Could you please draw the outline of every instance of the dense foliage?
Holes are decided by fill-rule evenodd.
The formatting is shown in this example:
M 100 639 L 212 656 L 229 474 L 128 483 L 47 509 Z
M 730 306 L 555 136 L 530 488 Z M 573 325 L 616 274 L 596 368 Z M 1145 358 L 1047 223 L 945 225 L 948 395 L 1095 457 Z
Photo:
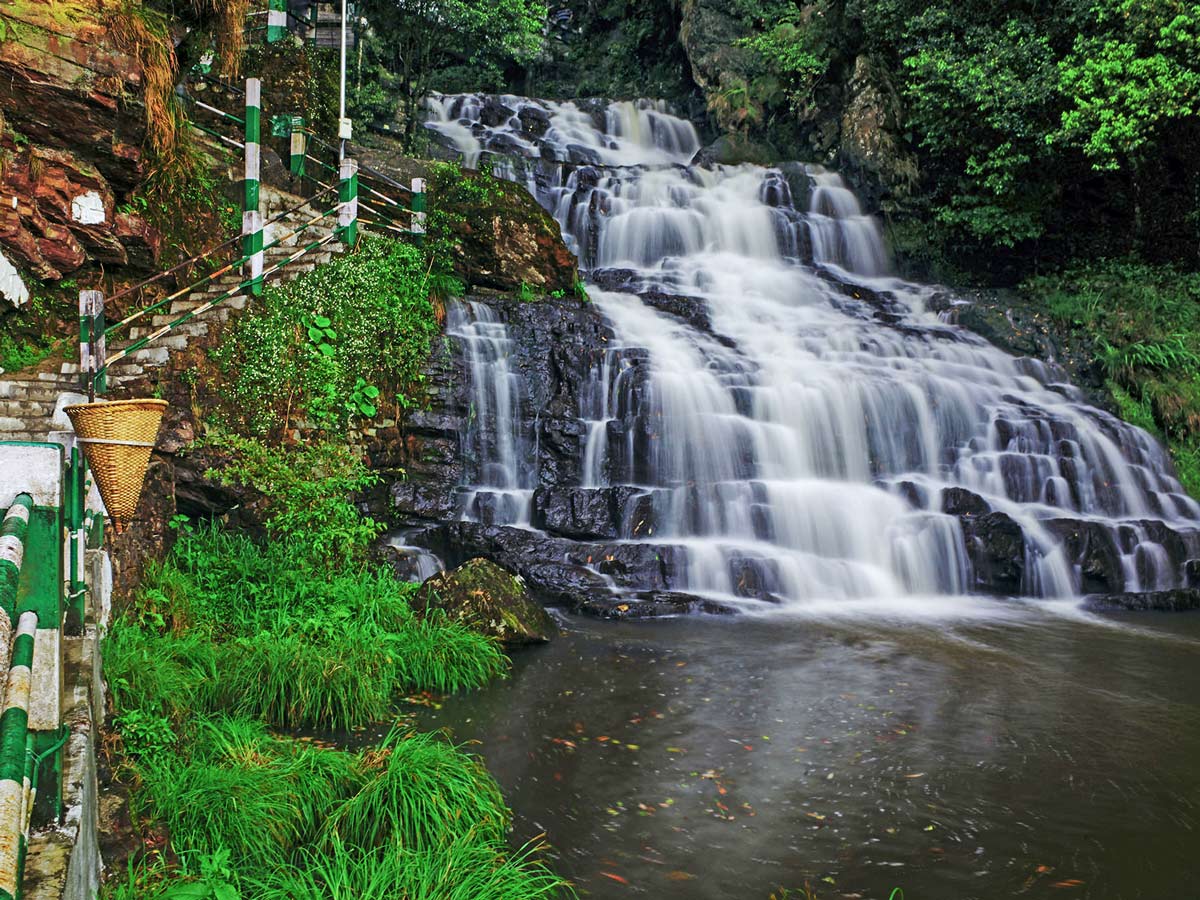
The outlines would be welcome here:
M 215 356 L 222 371 L 229 423 L 244 433 L 259 436 L 276 435 L 302 419 L 321 429 L 340 432 L 350 419 L 369 419 L 386 409 L 408 402 L 412 392 L 420 390 L 421 370 L 438 326 L 430 295 L 430 274 L 424 255 L 412 246 L 382 237 L 367 237 L 357 250 L 290 282 L 270 286 L 229 331 Z
M 1043 304 L 1061 327 L 1081 330 L 1091 338 L 1121 415 L 1129 421 L 1167 439 L 1185 486 L 1193 496 L 1200 495 L 1200 274 L 1131 261 L 1102 261 L 1070 268 L 1060 273 L 1031 279 L 1024 287 Z
M 599 2 L 556 3 L 546 30 L 546 47 L 530 68 L 527 90 L 537 96 L 552 99 L 571 99 L 581 97 L 611 97 L 625 99 L 636 95 L 663 98 L 684 104 L 694 90 L 687 60 L 678 37 L 678 3 L 673 0 L 603 0 Z
M 813 120 L 827 82 L 845 82 L 855 61 L 863 54 L 877 60 L 903 101 L 903 134 L 922 172 L 919 189 L 897 208 L 908 217 L 937 224 L 933 237 L 954 257 L 987 267 L 985 255 L 1001 247 L 1025 270 L 1054 256 L 1140 253 L 1150 259 L 1195 264 L 1198 255 L 1200 174 L 1192 149 L 1200 132 L 1200 6 L 1181 0 L 1025 0 L 1017 3 L 826 0 L 805 4 L 775 0 L 738 0 L 734 5 L 750 35 L 739 43 L 756 54 L 758 68 L 749 65 L 745 103 L 778 130 L 800 134 Z
M 539 50 L 548 8 L 543 0 L 495 0 L 486 4 L 465 0 L 363 0 L 359 8 L 371 25 L 363 51 L 370 54 L 372 64 L 389 78 L 400 97 L 405 133 L 410 142 L 418 131 L 418 106 L 432 89 L 455 90 L 467 82 L 473 89 L 502 84 L 505 67 L 530 62 Z

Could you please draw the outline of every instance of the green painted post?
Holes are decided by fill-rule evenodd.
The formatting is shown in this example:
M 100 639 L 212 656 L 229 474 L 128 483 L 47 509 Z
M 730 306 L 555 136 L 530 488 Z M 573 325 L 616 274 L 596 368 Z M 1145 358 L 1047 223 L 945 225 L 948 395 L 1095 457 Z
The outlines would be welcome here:
M 260 210 L 260 193 L 261 81 L 255 77 L 246 80 L 245 139 L 245 190 L 243 220 L 243 255 L 247 261 L 246 272 L 254 281 L 250 288 L 251 294 L 260 295 L 262 291 L 263 251 L 263 222 Z
M 87 500 L 87 476 L 85 460 L 78 446 L 73 446 L 71 450 L 68 476 L 66 480 L 66 515 L 69 538 L 69 594 L 67 600 L 67 614 L 74 624 L 82 626 L 86 609 L 85 556 L 86 542 L 85 519 L 85 508 Z
M 423 244 L 426 232 L 426 206 L 425 181 L 420 178 L 414 178 L 411 183 L 412 201 L 411 207 L 412 213 L 410 230 L 415 242 L 419 245 Z
M 267 30 L 267 43 L 272 43 L 282 40 L 287 34 L 287 19 L 286 6 L 287 0 L 269 0 L 268 5 Z
M 106 373 L 104 369 L 106 358 L 104 295 L 102 291 L 84 290 L 79 296 L 80 334 L 80 364 L 82 387 L 89 392 L 89 400 L 93 400 L 95 395 L 106 393 Z
M 302 178 L 305 176 L 305 168 L 307 145 L 307 136 L 304 117 L 299 116 L 292 116 L 291 122 L 289 167 L 292 175 Z
M 341 202 L 339 210 L 339 232 L 342 242 L 352 247 L 357 239 L 358 221 L 358 165 L 355 159 L 346 158 L 342 162 L 340 168 L 339 198 Z
M 34 639 L 38 621 L 36 613 L 26 612 L 21 615 L 13 644 L 3 711 L 0 715 L 0 900 L 15 900 L 19 890 L 21 847 L 26 799 L 25 780 L 28 724 Z
M 16 608 L 18 585 L 24 554 L 24 546 L 33 505 L 33 498 L 27 494 L 18 495 L 0 523 L 0 614 L 0 627 L 6 632 L 11 629 L 11 621 Z

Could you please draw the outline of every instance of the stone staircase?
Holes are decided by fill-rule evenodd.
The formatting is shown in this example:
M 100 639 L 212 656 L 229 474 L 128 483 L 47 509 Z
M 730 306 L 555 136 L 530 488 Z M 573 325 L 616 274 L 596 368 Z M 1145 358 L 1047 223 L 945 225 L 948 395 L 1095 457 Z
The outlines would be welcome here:
M 62 362 L 58 370 L 0 374 L 0 441 L 45 441 L 50 432 L 72 429 L 63 408 L 74 403 L 86 402 L 78 362 Z M 252 298 L 242 295 L 232 297 L 113 365 L 108 372 L 108 398 L 121 398 L 129 383 L 146 378 L 169 363 L 173 354 L 186 350 L 192 341 L 207 335 L 210 330 L 226 322 Z M 108 346 L 109 357 L 208 301 L 237 287 L 246 278 L 238 271 L 231 271 L 177 300 L 152 318 L 139 321 Z M 302 247 L 326 237 L 335 230 L 336 222 L 331 216 L 265 252 L 264 269 L 284 261 Z M 345 245 L 333 240 L 266 278 L 269 283 L 289 281 L 330 261 Z M 331 204 L 327 196 L 316 201 L 317 210 L 306 205 L 267 227 L 264 241 L 268 244 L 309 220 Z M 299 206 L 303 199 L 263 186 L 264 214 L 268 220 L 279 211 Z M 77 348 L 69 356 L 79 357 Z

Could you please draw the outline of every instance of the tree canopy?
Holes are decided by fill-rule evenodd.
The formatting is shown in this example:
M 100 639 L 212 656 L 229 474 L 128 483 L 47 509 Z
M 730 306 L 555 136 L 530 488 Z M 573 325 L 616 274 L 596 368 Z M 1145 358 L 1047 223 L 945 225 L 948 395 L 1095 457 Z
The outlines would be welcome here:
M 547 12 L 545 0 L 490 0 L 481 3 L 468 0 L 361 0 L 360 9 L 369 22 L 371 51 L 376 63 L 397 79 L 405 114 L 406 132 L 410 137 L 418 126 L 416 113 L 419 103 L 435 86 L 437 77 L 453 66 L 470 69 L 473 82 L 480 87 L 498 81 L 505 65 L 529 63 L 540 51 Z

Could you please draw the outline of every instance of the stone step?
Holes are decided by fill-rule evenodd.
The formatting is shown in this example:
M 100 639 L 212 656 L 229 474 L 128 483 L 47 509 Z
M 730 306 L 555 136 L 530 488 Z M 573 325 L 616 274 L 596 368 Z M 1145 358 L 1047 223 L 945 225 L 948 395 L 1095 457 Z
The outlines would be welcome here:
M 9 399 L 0 401 L 0 415 L 16 417 L 33 417 L 52 414 L 57 400 Z
M 161 346 L 157 345 L 144 348 L 133 353 L 130 358 L 136 362 L 143 365 L 159 366 L 164 365 L 169 361 L 170 355 L 170 347 L 165 345 Z M 186 340 L 183 345 L 186 346 Z
M 41 382 L 0 382 L 0 398 L 7 400 L 21 400 L 53 404 L 64 390 L 79 390 L 79 382 L 73 379 L 68 382 L 58 385 Z
M 192 336 L 208 334 L 208 326 L 205 322 L 206 316 L 201 316 L 175 328 L 162 337 L 156 339 L 155 344 L 160 344 L 178 336 Z M 161 326 L 157 324 L 152 326 L 133 328 L 130 333 L 130 338 L 135 341 L 158 331 Z M 177 347 L 177 349 L 184 349 L 184 347 Z

